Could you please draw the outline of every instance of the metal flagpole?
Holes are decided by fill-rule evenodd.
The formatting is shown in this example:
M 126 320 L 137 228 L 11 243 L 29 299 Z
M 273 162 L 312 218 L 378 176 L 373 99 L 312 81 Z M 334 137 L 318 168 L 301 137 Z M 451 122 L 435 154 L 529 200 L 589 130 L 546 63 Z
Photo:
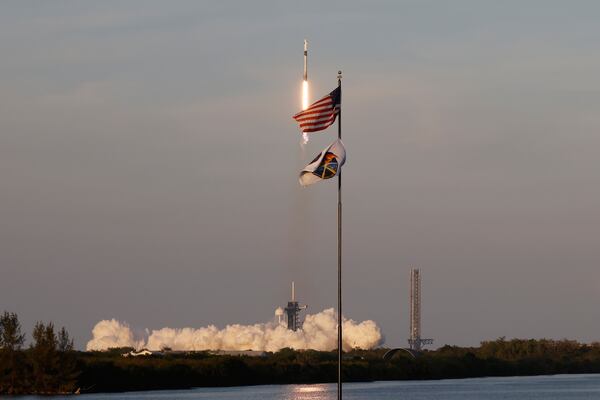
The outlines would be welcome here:
M 338 381 L 337 386 L 338 400 L 342 400 L 342 184 L 341 169 L 338 164 Z M 338 109 L 338 139 L 341 139 L 341 96 L 340 98 L 340 105 Z M 341 93 L 341 87 L 342 71 L 338 71 L 338 85 Z

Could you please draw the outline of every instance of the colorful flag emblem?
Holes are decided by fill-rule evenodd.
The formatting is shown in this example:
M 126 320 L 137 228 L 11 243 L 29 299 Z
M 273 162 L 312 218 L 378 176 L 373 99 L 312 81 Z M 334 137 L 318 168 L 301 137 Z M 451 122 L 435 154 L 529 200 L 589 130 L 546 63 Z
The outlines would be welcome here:
M 337 87 L 336 89 L 311 105 L 305 110 L 301 111 L 292 117 L 299 123 L 300 130 L 305 133 L 320 131 L 325 129 L 334 123 L 337 115 L 341 106 L 341 88 Z
M 338 139 L 325 149 L 309 164 L 301 171 L 299 179 L 301 186 L 307 186 L 322 180 L 332 178 L 338 174 L 342 166 L 345 163 L 346 155 L 345 149 L 340 139 Z

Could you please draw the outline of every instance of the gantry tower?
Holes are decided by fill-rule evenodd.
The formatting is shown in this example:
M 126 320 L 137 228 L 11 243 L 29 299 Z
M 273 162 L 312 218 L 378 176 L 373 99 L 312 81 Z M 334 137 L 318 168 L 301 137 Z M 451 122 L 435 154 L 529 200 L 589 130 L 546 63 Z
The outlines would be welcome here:
M 423 345 L 432 344 L 434 339 L 425 339 L 421 338 L 421 278 L 419 269 L 411 268 L 410 283 L 410 337 L 408 341 L 411 350 L 420 351 Z
M 287 327 L 289 330 L 296 331 L 302 327 L 299 314 L 301 310 L 307 309 L 307 306 L 305 305 L 300 306 L 298 302 L 295 299 L 295 287 L 294 282 L 292 282 L 291 291 L 291 301 L 287 302 L 287 307 L 285 308 L 285 312 L 287 316 Z

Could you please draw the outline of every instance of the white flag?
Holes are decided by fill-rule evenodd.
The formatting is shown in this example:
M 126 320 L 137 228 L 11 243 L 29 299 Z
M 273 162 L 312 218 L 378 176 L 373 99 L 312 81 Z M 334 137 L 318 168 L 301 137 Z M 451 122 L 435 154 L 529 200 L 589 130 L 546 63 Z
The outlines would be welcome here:
M 340 139 L 337 139 L 336 141 L 326 148 L 309 164 L 301 171 L 299 179 L 301 186 L 307 186 L 322 180 L 332 178 L 338 174 L 342 165 L 344 165 L 346 157 L 345 149 Z

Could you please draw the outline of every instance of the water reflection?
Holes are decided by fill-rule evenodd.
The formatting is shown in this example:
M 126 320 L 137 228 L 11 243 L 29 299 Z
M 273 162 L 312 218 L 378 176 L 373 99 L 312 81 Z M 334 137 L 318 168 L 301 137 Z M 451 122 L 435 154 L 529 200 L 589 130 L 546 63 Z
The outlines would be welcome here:
M 310 385 L 292 385 L 286 387 L 287 391 L 282 398 L 286 400 L 332 400 L 336 398 L 336 393 L 332 386 L 327 384 L 312 384 Z
M 600 375 L 577 375 L 495 378 L 480 378 L 456 380 L 355 383 L 344 383 L 344 400 L 351 400 L 524 400 L 583 400 L 600 399 Z M 336 384 L 315 384 L 313 385 L 271 385 L 242 387 L 202 388 L 183 390 L 105 394 L 88 394 L 72 397 L 56 396 L 50 400 L 235 400 L 336 400 Z M 49 400 L 45 397 L 24 396 L 17 400 Z

